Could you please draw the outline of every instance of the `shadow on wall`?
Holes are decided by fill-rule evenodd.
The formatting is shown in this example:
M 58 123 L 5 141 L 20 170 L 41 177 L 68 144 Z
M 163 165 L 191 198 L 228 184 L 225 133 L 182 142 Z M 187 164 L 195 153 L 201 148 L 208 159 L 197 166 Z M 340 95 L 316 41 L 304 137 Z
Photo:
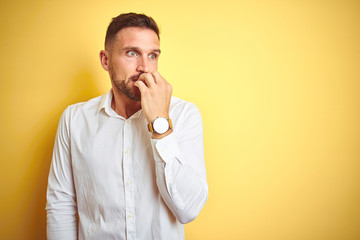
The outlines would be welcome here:
M 37 134 L 30 139 L 27 151 L 34 154 L 28 158 L 32 160 L 31 167 L 25 176 L 26 180 L 33 182 L 29 199 L 23 207 L 23 214 L 28 217 L 23 219 L 25 225 L 28 229 L 32 229 L 31 236 L 27 236 L 27 239 L 32 239 L 37 240 L 46 239 L 46 211 L 45 213 L 47 180 L 52 156 L 53 146 L 57 128 L 58 122 L 62 113 L 67 106 L 79 102 L 86 101 L 94 97 L 101 95 L 95 83 L 95 81 L 90 71 L 86 69 L 84 69 L 77 72 L 74 76 L 72 81 L 72 85 L 68 92 L 64 93 L 64 97 L 61 102 L 61 104 L 53 107 L 52 110 L 44 114 L 42 124 L 38 128 Z M 24 239 L 24 236 L 19 231 L 16 239 Z

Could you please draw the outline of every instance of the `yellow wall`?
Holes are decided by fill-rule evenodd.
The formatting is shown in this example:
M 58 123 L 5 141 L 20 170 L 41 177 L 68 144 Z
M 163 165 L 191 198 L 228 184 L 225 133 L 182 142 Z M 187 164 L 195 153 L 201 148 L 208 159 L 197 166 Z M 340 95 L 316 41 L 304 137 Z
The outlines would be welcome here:
M 0 2 L 0 82 L 1 121 L 0 126 L 1 169 L 0 178 L 0 239 L 45 239 L 45 193 L 53 143 L 59 116 L 67 105 L 86 100 L 106 92 L 110 86 L 107 73 L 102 70 L 98 58 L 110 18 L 122 12 L 144 12 L 154 17 L 161 24 L 162 54 L 160 60 L 160 71 L 174 87 L 174 95 L 196 103 L 202 112 L 205 130 L 205 145 L 209 190 L 209 199 L 199 217 L 185 228 L 187 239 L 302 240 L 346 240 L 360 239 L 360 1 L 335 0 L 291 1 L 282 0 L 256 1 L 204 1 L 186 0 L 180 1 L 150 0 L 60 1 L 20 0 Z

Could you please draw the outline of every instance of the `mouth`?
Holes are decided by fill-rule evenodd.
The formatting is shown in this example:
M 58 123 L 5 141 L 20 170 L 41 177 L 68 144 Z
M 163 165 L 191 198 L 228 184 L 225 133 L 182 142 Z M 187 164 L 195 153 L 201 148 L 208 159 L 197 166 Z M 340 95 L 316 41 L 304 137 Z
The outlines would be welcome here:
M 130 77 L 130 80 L 134 82 L 138 81 L 139 78 L 141 74 L 137 75 Z

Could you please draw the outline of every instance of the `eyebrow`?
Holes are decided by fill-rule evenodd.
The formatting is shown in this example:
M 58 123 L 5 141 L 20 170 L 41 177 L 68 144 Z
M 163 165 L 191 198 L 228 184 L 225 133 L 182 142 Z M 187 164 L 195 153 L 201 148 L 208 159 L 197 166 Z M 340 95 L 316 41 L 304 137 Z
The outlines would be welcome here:
M 137 47 L 134 47 L 130 46 L 128 47 L 124 47 L 123 50 L 126 51 L 131 50 L 135 50 L 139 52 L 141 52 L 141 49 Z M 161 50 L 159 49 L 153 49 L 149 52 L 155 52 L 159 54 L 161 53 Z

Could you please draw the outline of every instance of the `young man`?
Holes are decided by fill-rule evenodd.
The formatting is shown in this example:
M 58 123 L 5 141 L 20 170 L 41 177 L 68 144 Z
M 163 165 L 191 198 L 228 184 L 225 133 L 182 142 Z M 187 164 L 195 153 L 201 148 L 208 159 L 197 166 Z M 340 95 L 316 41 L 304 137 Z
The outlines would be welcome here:
M 71 105 L 64 112 L 59 123 L 48 181 L 47 200 L 47 239 L 148 239 L 184 239 L 184 224 L 195 219 L 207 200 L 208 190 L 204 160 L 203 147 L 202 120 L 199 112 L 195 105 L 171 96 L 172 87 L 157 71 L 160 51 L 158 26 L 152 18 L 142 14 L 129 13 L 120 15 L 112 20 L 108 28 L 105 41 L 105 50 L 100 51 L 100 58 L 103 68 L 109 72 L 112 88 L 107 94 L 93 99 L 87 102 Z

